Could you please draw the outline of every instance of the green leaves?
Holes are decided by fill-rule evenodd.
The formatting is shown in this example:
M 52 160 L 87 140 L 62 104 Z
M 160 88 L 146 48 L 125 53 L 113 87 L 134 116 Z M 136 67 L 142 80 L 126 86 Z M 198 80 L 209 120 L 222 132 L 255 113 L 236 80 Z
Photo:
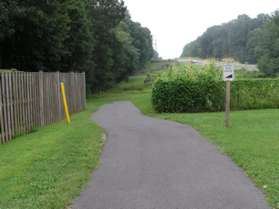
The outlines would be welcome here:
M 127 9 L 122 1 L 114 0 L 60 0 L 48 1 L 40 0 L 36 1 L 28 0 L 23 1 L 17 0 L 1 0 L 0 5 L 0 68 L 15 68 L 26 71 L 37 71 L 41 70 L 48 71 L 85 71 L 87 74 L 87 85 L 91 91 L 99 91 L 110 87 L 116 83 L 127 78 L 133 71 L 142 69 L 149 60 L 153 57 L 154 52 L 152 44 L 152 37 L 150 31 L 139 24 L 132 21 L 128 14 Z
M 253 19 L 246 15 L 239 15 L 238 18 L 227 23 L 221 25 L 215 26 L 208 28 L 206 32 L 195 41 L 185 46 L 182 56 L 184 57 L 219 58 L 224 58 L 231 57 L 243 63 L 247 62 L 252 63 L 256 63 L 255 54 L 251 48 L 253 48 L 253 44 L 249 43 L 251 38 L 250 33 L 259 28 L 263 25 L 271 18 L 267 15 L 261 14 L 257 16 L 259 17 Z
M 232 57 L 243 63 L 245 62 L 252 63 L 257 63 L 260 70 L 267 76 L 276 76 L 279 72 L 279 11 L 276 11 L 273 16 L 261 14 L 256 18 L 252 19 L 245 15 L 241 15 L 237 19 L 225 24 L 209 28 L 204 34 L 195 41 L 185 46 L 182 56 L 190 56 L 206 58 L 211 57 L 219 58 Z
M 259 69 L 264 73 L 269 76 L 273 76 L 279 73 L 279 48 L 278 50 L 279 44 L 279 12 L 276 12 L 271 20 L 261 28 L 257 30 L 252 34 L 251 33 L 253 48 L 256 55 L 257 60 Z
M 153 87 L 152 94 L 152 101 L 155 110 L 159 112 L 209 112 L 224 111 L 225 83 L 220 78 L 220 73 L 216 68 L 213 72 L 212 67 L 206 67 L 203 69 L 188 69 L 185 71 L 172 71 L 172 73 L 167 73 L 161 76 L 156 82 Z M 266 79 L 264 80 L 240 80 L 232 82 L 232 92 L 231 105 L 233 110 L 257 109 L 272 108 L 279 108 L 279 79 L 270 80 L 272 79 Z

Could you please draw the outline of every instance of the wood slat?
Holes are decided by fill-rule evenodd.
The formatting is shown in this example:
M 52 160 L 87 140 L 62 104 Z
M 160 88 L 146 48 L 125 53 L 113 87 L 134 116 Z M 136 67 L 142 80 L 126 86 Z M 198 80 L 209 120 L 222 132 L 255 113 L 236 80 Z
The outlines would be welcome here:
M 3 96 L 4 94 L 4 98 L 5 104 L 4 102 L 6 109 L 5 107 L 6 116 L 5 114 L 6 122 L 5 120 L 6 128 L 6 132 L 5 130 L 6 137 L 6 141 L 10 140 L 11 136 L 10 121 L 11 121 L 10 117 L 10 113 L 9 98 L 9 86 L 8 77 L 8 73 L 4 73 L 4 92 Z
M 23 100 L 22 98 L 23 110 L 23 121 L 24 119 L 23 126 L 23 131 L 24 129 L 23 133 L 27 133 L 28 131 L 28 110 L 27 93 L 27 77 L 26 73 L 22 73 L 22 92 Z
M 18 88 L 17 77 L 17 73 L 13 73 L 12 76 L 13 95 L 14 105 L 14 118 L 15 132 L 15 136 L 18 135 L 19 131 L 19 123 L 18 116 L 19 118 L 18 103 Z
M 20 134 L 26 133 L 25 132 L 25 125 L 26 127 L 25 123 L 26 123 L 25 117 L 26 119 L 25 114 L 25 106 L 24 89 L 24 75 L 21 71 L 19 74 L 19 82 L 20 86 L 19 90 L 20 94 L 20 100 L 21 102 L 20 106 L 21 118 L 21 130 Z
M 5 134 L 4 119 L 4 112 L 3 112 L 4 110 L 2 98 L 2 73 L 0 73 L 0 132 L 1 130 L 0 134 L 0 138 L 2 145 L 5 141 L 5 137 L 4 132 Z

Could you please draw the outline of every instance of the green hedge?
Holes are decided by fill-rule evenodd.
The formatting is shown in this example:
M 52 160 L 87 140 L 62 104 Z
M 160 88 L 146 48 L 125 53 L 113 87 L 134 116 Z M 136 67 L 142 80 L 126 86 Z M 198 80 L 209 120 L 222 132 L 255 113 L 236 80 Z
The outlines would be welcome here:
M 178 78 L 176 79 L 158 79 L 153 86 L 152 98 L 153 105 L 156 111 L 161 112 L 207 112 L 224 111 L 225 82 L 221 81 L 208 79 L 209 80 L 195 80 Z M 263 80 L 240 80 L 232 82 L 232 89 L 231 106 L 233 110 L 259 109 L 270 108 L 279 108 L 279 80 L 275 79 L 265 79 Z

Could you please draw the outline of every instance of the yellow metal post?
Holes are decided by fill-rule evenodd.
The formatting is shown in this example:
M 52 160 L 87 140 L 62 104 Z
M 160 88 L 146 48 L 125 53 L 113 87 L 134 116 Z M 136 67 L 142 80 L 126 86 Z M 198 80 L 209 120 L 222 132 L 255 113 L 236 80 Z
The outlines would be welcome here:
M 63 100 L 64 108 L 64 109 L 66 120 L 66 121 L 69 125 L 71 122 L 69 111 L 68 106 L 67 100 L 65 92 L 65 87 L 64 82 L 61 82 L 61 91 Z

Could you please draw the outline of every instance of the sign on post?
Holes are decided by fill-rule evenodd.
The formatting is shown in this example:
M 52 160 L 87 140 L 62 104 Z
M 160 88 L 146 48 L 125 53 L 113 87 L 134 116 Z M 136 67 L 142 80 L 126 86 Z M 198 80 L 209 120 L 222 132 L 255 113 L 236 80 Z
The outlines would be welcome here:
M 230 106 L 231 82 L 232 81 L 235 79 L 234 66 L 230 64 L 226 64 L 225 66 L 224 64 L 224 71 L 223 73 L 224 81 L 226 81 L 226 90 L 225 107 L 225 127 L 228 128 L 229 128 L 230 124 Z
M 223 76 L 224 74 L 224 81 L 233 81 L 235 79 L 234 66 L 231 64 L 228 64 L 224 65 L 224 71 Z

